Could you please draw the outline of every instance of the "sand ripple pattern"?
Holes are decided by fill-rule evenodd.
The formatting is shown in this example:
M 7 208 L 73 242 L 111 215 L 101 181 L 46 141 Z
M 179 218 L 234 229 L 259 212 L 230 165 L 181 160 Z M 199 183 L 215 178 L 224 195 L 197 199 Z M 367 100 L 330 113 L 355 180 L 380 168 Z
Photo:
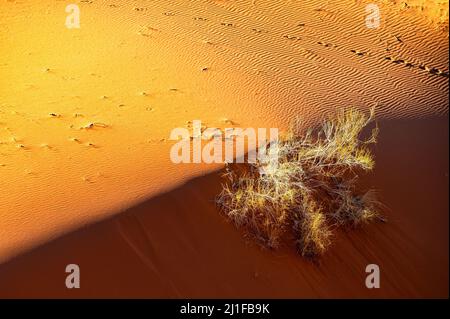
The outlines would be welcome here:
M 161 27 L 163 37 L 174 37 L 184 41 L 196 41 L 210 45 L 199 45 L 197 54 L 201 55 L 205 50 L 214 51 L 218 59 L 230 61 L 234 72 L 251 73 L 255 74 L 270 87 L 276 87 L 275 93 L 282 104 L 289 103 L 283 106 L 281 117 L 287 118 L 300 114 L 307 118 L 325 114 L 339 107 L 354 106 L 365 108 L 377 104 L 379 115 L 390 117 L 416 117 L 448 113 L 448 38 L 442 30 L 430 26 L 428 21 L 418 14 L 405 14 L 392 2 L 383 2 L 380 6 L 383 24 L 378 30 L 368 29 L 365 24 L 365 1 L 330 1 L 319 5 L 317 1 L 286 1 L 282 7 L 279 2 L 265 0 L 245 1 L 206 1 L 201 7 L 191 0 L 187 6 L 185 1 L 173 1 L 168 5 L 153 4 L 148 10 L 161 13 L 156 18 L 156 24 Z M 163 14 L 167 10 L 178 13 L 169 17 Z M 247 86 L 252 90 L 252 83 L 241 83 Z

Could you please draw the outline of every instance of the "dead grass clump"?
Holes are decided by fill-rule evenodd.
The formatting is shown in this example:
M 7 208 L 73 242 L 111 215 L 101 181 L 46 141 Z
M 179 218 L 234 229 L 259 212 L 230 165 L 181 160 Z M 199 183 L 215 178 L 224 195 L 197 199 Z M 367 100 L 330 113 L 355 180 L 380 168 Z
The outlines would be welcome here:
M 293 234 L 300 254 L 304 256 L 313 256 L 323 254 L 331 242 L 331 230 L 336 227 L 348 225 L 357 225 L 368 222 L 378 217 L 378 203 L 372 190 L 361 194 L 356 191 L 359 174 L 372 170 L 374 166 L 374 160 L 369 148 L 370 144 L 376 143 L 378 128 L 373 129 L 366 139 L 360 138 L 362 129 L 372 121 L 374 116 L 373 109 L 368 116 L 356 110 L 338 112 L 336 118 L 326 121 L 318 129 L 311 129 L 302 135 L 300 123 L 295 120 L 286 136 L 278 140 L 278 162 L 247 164 L 247 169 L 239 171 L 228 166 L 226 176 L 228 180 L 216 201 L 226 215 L 239 227 L 244 228 L 266 247 L 276 248 L 284 234 L 289 231 Z

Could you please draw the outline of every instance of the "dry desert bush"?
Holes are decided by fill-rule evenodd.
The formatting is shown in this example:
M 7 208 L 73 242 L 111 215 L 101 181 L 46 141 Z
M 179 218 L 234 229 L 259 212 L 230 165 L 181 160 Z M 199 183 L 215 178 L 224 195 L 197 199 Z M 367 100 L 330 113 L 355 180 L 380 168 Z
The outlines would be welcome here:
M 358 191 L 357 183 L 360 174 L 372 170 L 374 166 L 374 160 L 369 147 L 376 142 L 378 127 L 373 128 L 367 138 L 361 138 L 362 130 L 374 119 L 374 110 L 368 115 L 353 109 L 337 113 L 335 118 L 323 122 L 321 126 L 302 133 L 300 121 L 294 121 L 288 133 L 278 141 L 278 164 L 273 167 L 266 163 L 247 164 L 244 170 L 229 166 L 225 175 L 228 181 L 217 199 L 218 204 L 227 217 L 239 227 L 244 229 L 266 247 L 276 248 L 288 232 L 292 234 L 301 256 L 316 256 L 324 253 L 331 242 L 331 231 L 338 227 L 349 225 L 353 226 L 368 222 L 380 217 L 378 212 L 380 206 L 372 190 L 362 193 Z

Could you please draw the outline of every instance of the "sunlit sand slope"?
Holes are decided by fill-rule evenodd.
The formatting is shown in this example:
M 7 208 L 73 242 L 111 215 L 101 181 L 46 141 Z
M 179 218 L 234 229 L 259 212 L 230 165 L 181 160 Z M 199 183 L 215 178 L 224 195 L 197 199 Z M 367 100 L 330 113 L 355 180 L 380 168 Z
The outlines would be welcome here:
M 8 1 L 0 2 L 0 241 L 0 262 L 63 233 L 121 210 L 139 201 L 172 188 L 189 178 L 217 167 L 208 165 L 174 165 L 169 158 L 170 143 L 167 139 L 172 128 L 185 126 L 187 121 L 199 119 L 209 126 L 226 126 L 227 118 L 243 127 L 286 127 L 290 119 L 299 115 L 310 123 L 341 108 L 351 106 L 366 109 L 375 105 L 380 118 L 412 118 L 448 114 L 448 14 L 445 3 L 436 5 L 429 1 L 414 1 L 407 5 L 393 1 L 380 2 L 381 24 L 378 29 L 368 29 L 365 22 L 367 1 L 277 1 L 269 0 L 239 1 L 79 1 L 81 29 L 66 29 L 65 1 Z

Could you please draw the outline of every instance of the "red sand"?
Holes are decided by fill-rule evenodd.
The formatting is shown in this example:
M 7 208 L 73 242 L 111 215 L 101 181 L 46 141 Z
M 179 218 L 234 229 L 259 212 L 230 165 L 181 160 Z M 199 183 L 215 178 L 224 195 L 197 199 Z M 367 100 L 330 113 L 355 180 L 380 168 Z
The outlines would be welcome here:
M 380 140 L 375 151 L 377 169 L 365 182 L 379 190 L 381 200 L 388 208 L 385 213 L 389 223 L 379 223 L 336 235 L 335 242 L 327 254 L 316 263 L 300 258 L 290 246 L 275 252 L 260 249 L 257 245 L 244 242 L 240 232 L 227 222 L 214 206 L 213 199 L 220 190 L 220 178 L 217 172 L 191 181 L 179 188 L 134 207 L 112 218 L 69 234 L 12 260 L 0 267 L 0 297 L 236 297 L 431 297 L 448 298 L 448 242 L 448 190 L 449 145 L 448 116 L 437 118 L 380 121 Z M 75 263 L 81 267 L 81 289 L 68 290 L 65 286 L 65 265 Z M 370 263 L 379 264 L 381 273 L 381 288 L 369 290 L 365 286 L 365 266 Z

